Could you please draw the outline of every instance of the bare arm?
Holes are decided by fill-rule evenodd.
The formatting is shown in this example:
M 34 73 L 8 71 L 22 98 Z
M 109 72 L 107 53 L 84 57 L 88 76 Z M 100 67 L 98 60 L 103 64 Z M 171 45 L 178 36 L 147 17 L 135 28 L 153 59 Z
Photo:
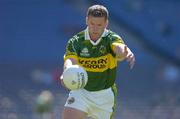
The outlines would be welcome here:
M 135 63 L 135 57 L 131 50 L 124 44 L 119 44 L 115 46 L 114 51 L 116 55 L 117 58 L 121 60 L 127 59 L 126 60 L 129 64 L 130 65 L 130 69 L 132 69 Z

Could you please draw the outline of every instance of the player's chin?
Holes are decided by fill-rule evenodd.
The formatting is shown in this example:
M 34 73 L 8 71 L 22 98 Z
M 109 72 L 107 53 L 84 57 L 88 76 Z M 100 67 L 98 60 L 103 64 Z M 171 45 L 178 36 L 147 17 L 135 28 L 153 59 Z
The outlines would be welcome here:
M 97 32 L 93 32 L 93 35 L 97 35 L 96 36 L 100 34 Z

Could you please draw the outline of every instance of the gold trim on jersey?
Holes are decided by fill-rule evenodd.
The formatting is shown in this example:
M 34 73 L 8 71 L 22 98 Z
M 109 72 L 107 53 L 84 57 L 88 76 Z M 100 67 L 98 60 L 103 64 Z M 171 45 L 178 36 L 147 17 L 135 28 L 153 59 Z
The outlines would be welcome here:
M 76 55 L 69 55 L 65 56 L 64 54 L 64 61 L 68 59 L 69 58 L 71 58 L 75 60 L 76 63 L 78 60 L 78 56 Z
M 112 43 L 111 47 L 114 52 L 115 47 L 119 45 L 120 44 L 125 44 L 120 42 L 114 42 L 116 43 Z
M 122 42 L 114 42 L 116 43 L 112 43 L 111 47 L 114 52 L 115 48 L 115 47 L 121 44 L 125 44 Z M 126 57 L 116 57 L 118 61 L 123 61 L 125 58 Z

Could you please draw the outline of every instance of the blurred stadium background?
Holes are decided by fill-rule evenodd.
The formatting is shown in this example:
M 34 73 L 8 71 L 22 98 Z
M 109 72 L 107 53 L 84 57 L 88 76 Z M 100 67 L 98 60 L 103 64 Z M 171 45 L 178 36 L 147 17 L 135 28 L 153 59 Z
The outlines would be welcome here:
M 85 28 L 85 16 L 87 8 L 93 4 L 103 4 L 109 9 L 110 15 L 110 23 L 109 28 L 118 33 L 124 40 L 136 55 L 136 64 L 133 70 L 129 70 L 127 63 L 123 62 L 119 65 L 117 83 L 119 91 L 115 119 L 180 119 L 180 43 L 180 0 L 112 0 L 114 1 L 107 0 L 0 0 L 0 119 L 60 119 L 61 113 L 68 91 L 60 86 L 58 79 L 62 72 L 63 60 L 63 55 L 65 51 L 65 44 L 70 37 L 81 30 Z M 49 92 L 51 97 L 52 105 L 50 113 L 37 113 L 37 103 L 43 91 Z

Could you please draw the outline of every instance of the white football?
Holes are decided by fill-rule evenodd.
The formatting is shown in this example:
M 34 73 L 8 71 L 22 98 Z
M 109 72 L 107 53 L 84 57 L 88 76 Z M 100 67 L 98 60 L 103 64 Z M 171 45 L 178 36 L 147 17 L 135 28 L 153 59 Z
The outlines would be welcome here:
M 84 69 L 84 68 L 78 65 L 73 65 L 65 69 L 62 75 L 61 81 L 62 79 L 64 84 L 68 89 L 73 90 L 84 88 L 87 83 L 88 79 L 88 77 L 87 73 Z

